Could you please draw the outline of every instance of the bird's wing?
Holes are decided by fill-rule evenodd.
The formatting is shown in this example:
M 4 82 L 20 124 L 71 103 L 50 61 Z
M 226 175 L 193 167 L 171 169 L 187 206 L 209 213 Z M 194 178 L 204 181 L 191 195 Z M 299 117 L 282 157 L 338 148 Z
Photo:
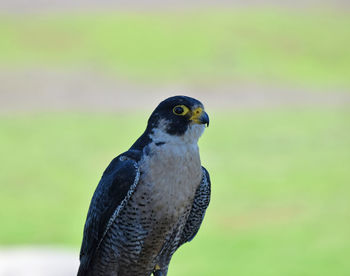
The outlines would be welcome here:
M 84 234 L 80 254 L 80 265 L 78 275 L 85 275 L 88 269 L 91 259 L 101 243 L 105 235 L 122 208 L 124 207 L 134 191 L 139 181 L 140 172 L 135 157 L 135 152 L 129 151 L 112 160 L 108 167 L 106 169 L 95 191 L 91 201 L 84 229 Z
M 204 218 L 205 213 L 210 201 L 211 183 L 208 171 L 203 167 L 202 168 L 203 174 L 201 182 L 199 186 L 196 191 L 194 199 L 191 210 L 183 231 L 181 237 L 180 241 L 179 246 L 186 242 L 190 241 L 194 238 L 198 231 Z

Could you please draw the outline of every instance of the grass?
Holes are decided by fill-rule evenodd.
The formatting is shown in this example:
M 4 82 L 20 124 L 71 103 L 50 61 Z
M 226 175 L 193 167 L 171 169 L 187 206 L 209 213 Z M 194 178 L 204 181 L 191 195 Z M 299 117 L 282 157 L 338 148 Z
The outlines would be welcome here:
M 236 9 L 232 10 L 191 11 L 183 12 L 115 12 L 75 14 L 9 15 L 1 15 L 0 20 L 0 65 L 5 68 L 12 67 L 16 68 L 41 66 L 74 70 L 78 68 L 93 70 L 107 70 L 121 78 L 151 82 L 198 82 L 203 83 L 238 82 L 253 81 L 263 83 L 288 83 L 306 86 L 350 88 L 350 18 L 344 11 L 309 11 Z
M 349 183 L 350 144 L 349 109 L 316 109 L 239 111 L 223 113 L 211 111 L 211 124 L 200 141 L 200 145 L 203 163 L 211 173 L 212 183 L 212 201 L 203 226 L 196 239 L 176 253 L 170 267 L 169 275 L 291 275 L 345 275 L 349 272 L 350 241 L 348 237 L 350 229 Z M 146 114 L 101 114 L 45 113 L 28 115 L 1 115 L 0 120 L 0 162 L 2 167 L 0 177 L 0 219 L 1 223 L 0 244 L 47 243 L 62 244 L 79 248 L 82 236 L 82 229 L 91 195 L 105 167 L 114 156 L 128 148 L 144 129 Z

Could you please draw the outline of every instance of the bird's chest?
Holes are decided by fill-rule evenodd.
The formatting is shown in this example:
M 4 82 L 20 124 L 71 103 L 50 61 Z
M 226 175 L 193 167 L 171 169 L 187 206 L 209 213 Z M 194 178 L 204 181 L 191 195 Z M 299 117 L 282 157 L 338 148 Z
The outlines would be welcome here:
M 159 146 L 151 146 L 149 153 L 141 162 L 141 179 L 142 185 L 139 186 L 140 190 L 140 195 L 146 193 L 149 201 L 150 207 L 155 213 L 168 219 L 172 218 L 176 220 L 183 214 L 187 212 L 192 203 L 196 189 L 200 182 L 202 173 L 199 154 L 197 145 L 165 145 Z

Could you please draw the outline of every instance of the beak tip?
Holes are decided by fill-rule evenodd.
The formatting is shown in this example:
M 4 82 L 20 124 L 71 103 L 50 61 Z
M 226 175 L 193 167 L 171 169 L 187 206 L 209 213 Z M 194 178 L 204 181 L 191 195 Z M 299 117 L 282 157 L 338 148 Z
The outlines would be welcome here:
M 205 124 L 208 128 L 209 126 L 209 117 L 207 113 L 203 111 L 203 113 L 200 119 L 201 121 L 201 123 Z

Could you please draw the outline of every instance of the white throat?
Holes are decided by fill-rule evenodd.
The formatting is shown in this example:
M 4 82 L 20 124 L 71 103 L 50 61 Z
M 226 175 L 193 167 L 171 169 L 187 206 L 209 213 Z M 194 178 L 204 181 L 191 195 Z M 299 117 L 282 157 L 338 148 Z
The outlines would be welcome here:
M 151 135 L 150 133 L 150 137 L 155 143 L 160 142 L 162 142 L 170 144 L 197 144 L 200 137 L 203 133 L 205 128 L 205 125 L 201 124 L 191 124 L 183 135 L 172 135 L 168 134 L 165 130 L 166 125 L 160 124 L 159 124 L 158 128 L 153 129 L 153 133 Z

